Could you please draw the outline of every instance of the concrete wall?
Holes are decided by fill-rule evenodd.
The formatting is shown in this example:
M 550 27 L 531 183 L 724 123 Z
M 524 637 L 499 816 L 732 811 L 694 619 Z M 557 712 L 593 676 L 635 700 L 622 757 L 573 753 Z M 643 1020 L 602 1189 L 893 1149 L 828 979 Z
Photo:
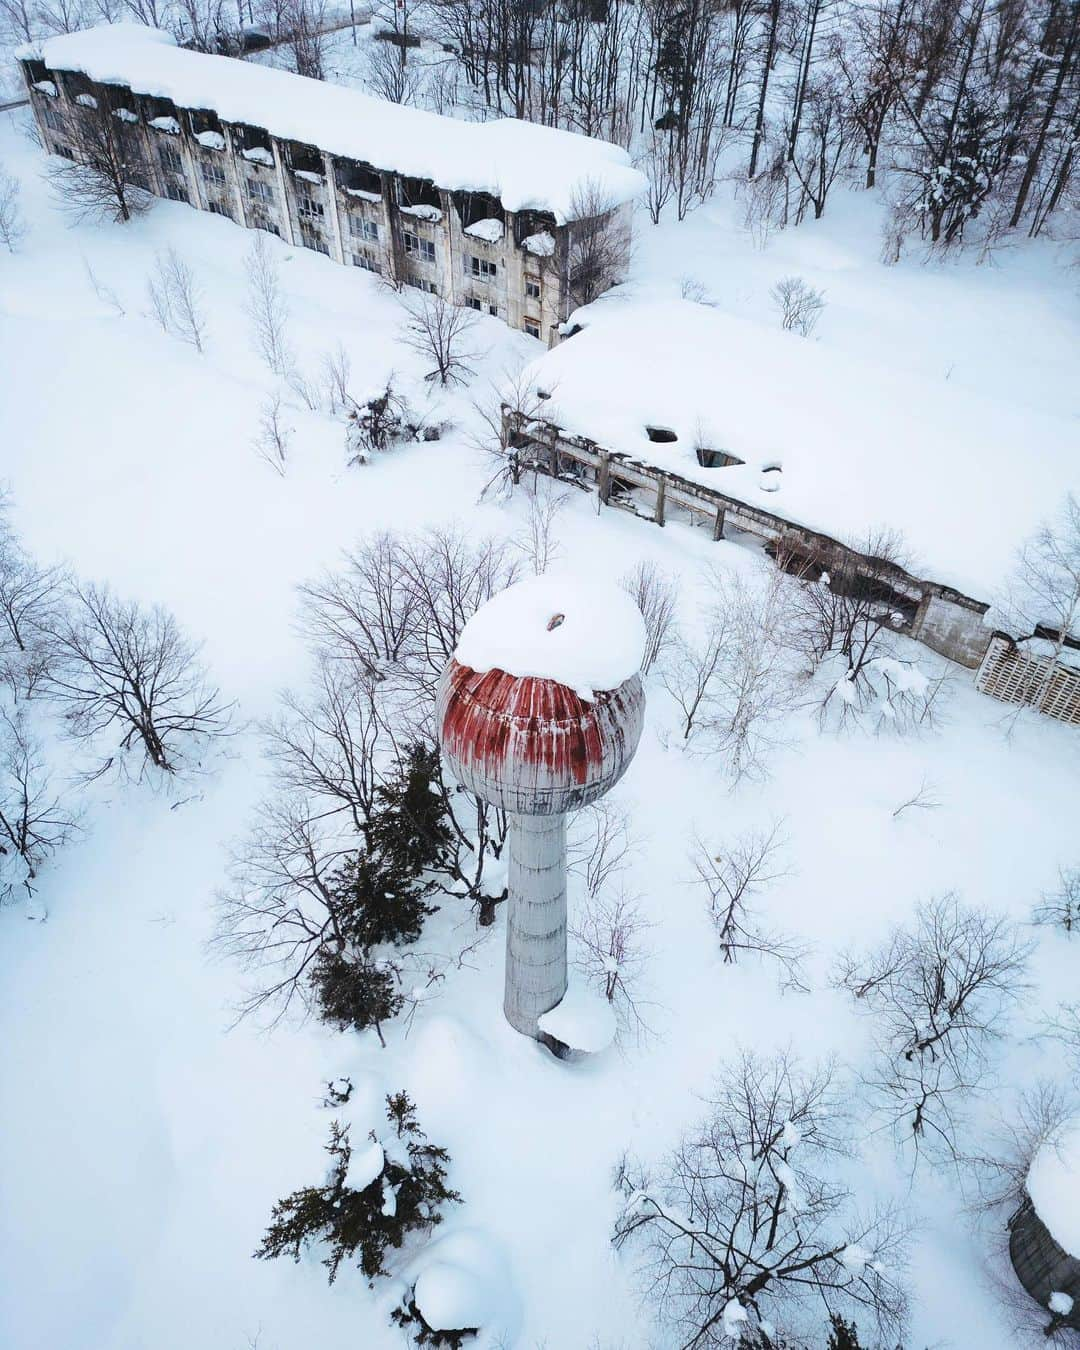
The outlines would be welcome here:
M 991 639 L 992 631 L 983 621 L 982 613 L 943 595 L 928 593 L 922 599 L 912 627 L 912 636 L 949 659 L 969 668 L 978 668 Z

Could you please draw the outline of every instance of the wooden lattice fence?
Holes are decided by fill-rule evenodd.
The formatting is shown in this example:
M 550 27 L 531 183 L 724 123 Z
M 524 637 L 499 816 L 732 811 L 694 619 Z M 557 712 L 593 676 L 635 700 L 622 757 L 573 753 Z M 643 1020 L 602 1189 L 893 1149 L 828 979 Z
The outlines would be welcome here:
M 1050 657 L 1026 652 L 1006 634 L 994 633 L 974 681 L 980 691 L 1003 702 L 1034 707 L 1049 716 L 1071 725 L 1080 725 L 1080 671 L 1066 666 Z

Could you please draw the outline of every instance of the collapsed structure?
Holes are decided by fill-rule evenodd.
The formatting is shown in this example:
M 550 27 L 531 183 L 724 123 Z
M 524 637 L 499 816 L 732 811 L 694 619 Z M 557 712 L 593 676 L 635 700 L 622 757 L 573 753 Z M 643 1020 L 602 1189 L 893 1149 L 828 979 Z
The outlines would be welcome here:
M 706 305 L 681 301 L 634 301 L 615 293 L 573 315 L 567 328 L 575 336 L 533 362 L 503 408 L 507 442 L 523 463 L 597 489 L 601 500 L 663 524 L 676 518 L 707 529 L 715 539 L 744 534 L 757 538 L 782 563 L 805 574 L 867 587 L 892 609 L 896 627 L 961 665 L 979 667 L 993 635 L 983 617 L 1009 577 L 1018 547 L 1058 510 L 1065 493 L 1078 484 L 1073 427 L 1052 416 L 967 395 L 961 388 L 862 361 Z
M 286 241 L 495 316 L 551 345 L 569 312 L 621 280 L 628 248 L 630 206 L 645 182 L 621 147 L 591 138 L 510 118 L 472 124 L 380 100 L 362 93 L 256 64 L 177 48 L 171 35 L 140 25 L 116 24 L 59 36 L 18 54 L 43 143 L 53 153 L 79 160 L 85 124 L 105 116 L 130 151 L 132 182 L 148 191 L 278 235 Z

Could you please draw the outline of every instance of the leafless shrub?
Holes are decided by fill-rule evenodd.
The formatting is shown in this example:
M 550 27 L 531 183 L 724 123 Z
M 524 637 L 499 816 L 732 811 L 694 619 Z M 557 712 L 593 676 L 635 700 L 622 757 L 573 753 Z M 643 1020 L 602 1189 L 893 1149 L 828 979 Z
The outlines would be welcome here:
M 346 457 L 350 467 L 365 465 L 372 454 L 385 451 L 403 439 L 408 408 L 404 397 L 398 393 L 390 375 L 381 393 L 377 394 L 353 407 L 346 418 Z
M 1060 1004 L 1055 1013 L 1044 1018 L 1041 1025 L 1044 1034 L 1059 1042 L 1070 1055 L 1080 1069 L 1080 1002 Z
M 85 273 L 89 284 L 98 300 L 112 308 L 119 317 L 125 317 L 126 310 L 113 289 L 101 282 L 88 260 L 84 256 L 82 260 Z
M 414 62 L 410 63 L 406 58 L 406 49 L 387 42 L 375 41 L 369 45 L 365 73 L 365 84 L 378 97 L 399 105 L 414 105 L 424 85 L 423 68 Z
M 630 235 L 600 184 L 586 183 L 572 193 L 569 217 L 571 222 L 567 261 L 569 280 L 568 289 L 571 309 L 589 304 L 626 275 L 630 263 L 631 249 Z
M 147 288 L 152 314 L 164 331 L 172 333 L 191 345 L 201 354 L 204 350 L 206 335 L 206 322 L 201 306 L 201 293 L 190 267 L 171 246 L 167 251 L 156 255 L 155 271 L 148 279 Z
M 64 210 L 76 220 L 105 219 L 123 224 L 147 210 L 153 200 L 148 188 L 148 173 L 137 129 L 120 119 L 103 103 L 63 113 L 62 135 L 75 158 L 51 163 L 48 172 L 50 182 Z
M 684 638 L 674 641 L 661 669 L 661 681 L 679 707 L 682 740 L 707 753 L 719 755 L 733 780 L 765 774 L 768 754 L 782 739 L 782 720 L 798 702 L 796 675 L 792 658 L 792 581 L 777 569 L 751 580 L 717 569 L 711 574 L 711 600 L 704 618 L 704 635 L 694 643 Z
M 784 875 L 779 856 L 784 843 L 780 824 L 774 824 L 770 830 L 747 833 L 719 847 L 709 845 L 699 837 L 695 842 L 692 857 L 697 883 L 704 892 L 710 917 L 716 932 L 725 964 L 734 964 L 741 954 L 753 954 L 777 963 L 785 987 L 805 992 L 807 988 L 801 973 L 807 950 L 806 943 L 763 927 L 754 911 L 761 894 Z
M 343 343 L 339 341 L 334 350 L 323 355 L 321 362 L 321 368 L 323 387 L 323 401 L 331 415 L 354 408 L 355 404 L 349 393 L 349 386 L 351 374 L 351 360 Z
M 940 800 L 936 797 L 934 785 L 924 778 L 921 782 L 919 788 L 910 796 L 899 804 L 892 812 L 892 819 L 898 819 L 906 810 L 930 810 L 937 809 L 941 804 Z
M 51 787 L 40 746 L 30 730 L 22 713 L 12 715 L 0 708 L 0 905 L 21 891 L 28 897 L 33 896 L 38 872 L 51 855 L 61 847 L 76 826 L 76 814 Z
M 17 179 L 5 171 L 0 164 L 0 242 L 13 254 L 27 233 L 27 226 L 20 207 L 19 200 L 20 187 Z
M 813 1343 L 823 1319 L 835 1310 L 871 1315 L 882 1338 L 894 1344 L 905 1319 L 906 1228 L 895 1211 L 885 1208 L 861 1214 L 851 1191 L 833 1174 L 833 1160 L 849 1151 L 832 1066 L 807 1071 L 787 1056 L 744 1055 L 725 1070 L 711 1095 L 707 1119 L 687 1133 L 653 1178 L 624 1169 L 620 1179 L 626 1205 L 615 1226 L 614 1244 L 639 1254 L 645 1291 L 682 1346 L 755 1342 L 766 1324 L 769 1343 Z
M 572 821 L 568 838 L 568 870 L 582 878 L 588 897 L 595 898 L 628 867 L 633 848 L 628 814 L 604 796 L 576 814 Z
M 530 470 L 534 475 L 547 471 L 548 464 L 540 459 L 547 454 L 547 449 L 529 440 L 527 428 L 543 416 L 545 404 L 550 400 L 551 390 L 544 399 L 520 371 L 515 377 L 506 379 L 501 386 L 489 389 L 484 397 L 473 403 L 478 429 L 473 438 L 474 447 L 494 460 L 494 472 L 482 490 L 481 496 L 509 497 Z
M 266 398 L 260 408 L 258 428 L 253 444 L 257 454 L 281 477 L 286 476 L 289 448 L 294 429 L 288 425 L 283 414 L 283 405 L 280 393 L 275 391 Z
M 983 1086 L 989 1073 L 989 1048 L 1003 1033 L 1006 1011 L 1022 996 L 1031 944 L 1021 939 L 1017 925 L 1006 918 L 964 906 L 951 894 L 918 905 L 913 926 L 896 928 L 882 945 L 863 955 L 842 954 L 832 982 L 855 998 L 857 1006 L 873 1019 L 876 1060 L 866 1080 L 878 1109 L 895 1132 L 898 1143 L 917 1159 L 924 1151 L 955 1160 L 957 1152 L 957 1132 L 966 1099 Z
M 678 590 L 675 578 L 650 561 L 643 560 L 620 581 L 623 588 L 634 600 L 643 616 L 646 632 L 646 642 L 641 670 L 646 675 L 674 640 Z
M 609 894 L 598 893 L 589 896 L 580 910 L 580 916 L 571 931 L 576 945 L 574 964 L 590 983 L 599 989 L 612 1006 L 621 1030 L 634 1032 L 639 1035 L 648 1030 L 640 988 L 642 975 L 647 961 L 647 953 L 643 944 L 644 935 L 653 925 L 645 919 L 636 900 L 619 889 Z
M 15 700 L 35 693 L 54 658 L 55 646 L 53 634 L 63 616 L 67 576 L 61 567 L 41 567 L 25 552 L 4 516 L 0 501 L 0 676 Z
M 1044 893 L 1040 902 L 1034 909 L 1033 921 L 1038 924 L 1063 928 L 1070 935 L 1075 931 L 1080 932 L 1080 868 L 1059 868 L 1058 884 L 1055 890 Z
M 310 411 L 317 412 L 321 410 L 322 402 L 319 386 L 313 379 L 309 379 L 296 365 L 287 374 L 287 384 L 289 389 L 295 396 L 300 403 Z
M 182 633 L 172 616 L 158 606 L 146 610 L 134 603 L 121 601 L 107 587 L 76 585 L 71 588 L 70 609 L 55 633 L 56 657 L 45 675 L 45 691 L 58 703 L 71 734 L 90 742 L 111 729 L 119 734 L 119 752 L 136 751 L 142 770 L 148 766 L 172 774 L 188 761 L 188 753 L 227 732 L 231 708 L 221 702 L 218 690 L 210 685 L 198 658 L 198 649 Z M 115 754 L 107 756 L 96 772 L 102 773 L 114 764 Z
M 800 277 L 788 276 L 781 279 L 772 289 L 770 294 L 776 307 L 780 311 L 782 328 L 787 331 L 793 331 L 804 337 L 808 337 L 815 327 L 825 306 L 824 294 L 812 287 Z
M 475 372 L 471 363 L 477 354 L 468 344 L 475 325 L 475 312 L 450 302 L 440 295 L 421 292 L 418 296 L 407 301 L 404 305 L 409 316 L 405 325 L 403 340 L 407 346 L 434 366 L 424 377 L 430 381 L 438 380 L 441 385 L 464 384 Z
M 556 523 L 558 515 L 568 501 L 568 492 L 552 480 L 535 476 L 528 494 L 528 513 L 525 526 L 513 542 L 523 555 L 535 575 L 542 575 L 560 555 L 562 550 L 556 535 Z
M 272 372 L 280 378 L 287 379 L 294 369 L 295 358 L 287 337 L 288 309 L 281 288 L 279 273 L 263 232 L 258 231 L 248 252 L 245 264 L 248 282 L 247 313 L 251 322 L 255 349 Z
M 754 176 L 745 184 L 744 207 L 744 226 L 750 234 L 756 247 L 763 251 L 774 228 L 782 228 L 787 224 L 789 183 L 786 161 L 781 153 L 769 168 Z

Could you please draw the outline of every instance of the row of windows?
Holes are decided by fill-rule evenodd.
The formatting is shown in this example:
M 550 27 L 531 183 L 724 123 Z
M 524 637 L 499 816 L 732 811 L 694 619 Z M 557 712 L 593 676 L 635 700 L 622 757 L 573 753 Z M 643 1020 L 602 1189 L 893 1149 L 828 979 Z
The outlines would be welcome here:
M 413 232 L 405 230 L 402 235 L 404 250 L 407 257 L 415 257 L 426 263 L 434 263 L 436 259 L 435 246 L 433 241 L 422 238 Z

